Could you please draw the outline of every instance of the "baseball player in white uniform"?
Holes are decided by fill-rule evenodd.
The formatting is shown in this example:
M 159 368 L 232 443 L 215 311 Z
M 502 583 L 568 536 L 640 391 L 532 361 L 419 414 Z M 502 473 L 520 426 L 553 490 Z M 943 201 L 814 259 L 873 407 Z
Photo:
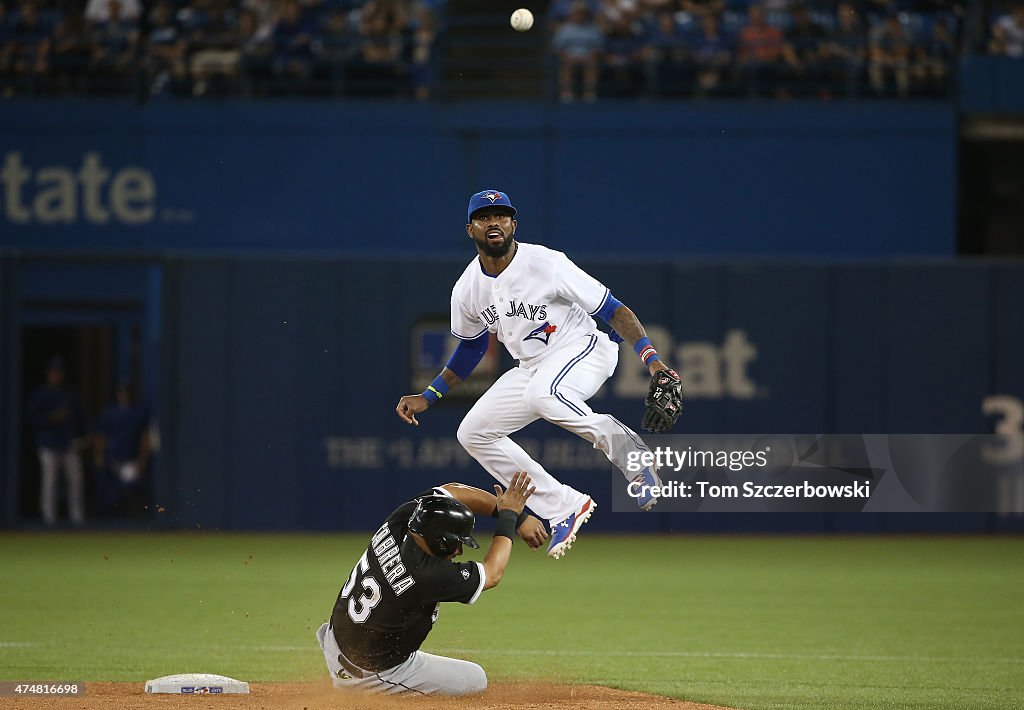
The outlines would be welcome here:
M 409 424 L 418 425 L 417 416 L 470 374 L 487 350 L 488 334 L 493 332 L 520 364 L 502 375 L 475 403 L 457 430 L 460 443 L 496 479 L 507 487 L 516 471 L 527 471 L 537 489 L 530 501 L 531 510 L 548 521 L 552 532 L 547 554 L 557 560 L 571 547 L 581 526 L 590 518 L 596 505 L 588 495 L 560 482 L 508 436 L 541 417 L 582 437 L 600 449 L 643 494 L 635 497 L 641 509 L 650 510 L 658 500 L 650 489 L 662 485 L 654 469 L 646 469 L 639 474 L 627 472 L 627 456 L 648 448 L 637 434 L 613 416 L 594 412 L 587 403 L 615 369 L 621 339 L 631 344 L 653 374 L 666 368 L 633 312 L 614 297 L 608 288 L 574 264 L 564 253 L 516 240 L 516 211 L 506 193 L 486 189 L 470 197 L 466 230 L 479 252 L 455 284 L 451 299 L 451 331 L 460 342 L 445 368 L 423 393 L 403 396 L 396 407 L 397 414 Z M 613 329 L 611 336 L 597 329 L 593 316 L 603 318 Z

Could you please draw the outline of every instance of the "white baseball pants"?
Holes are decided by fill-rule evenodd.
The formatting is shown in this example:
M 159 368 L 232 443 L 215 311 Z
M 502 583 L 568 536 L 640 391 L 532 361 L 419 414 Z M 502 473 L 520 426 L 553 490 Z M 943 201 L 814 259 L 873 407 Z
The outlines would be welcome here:
M 84 477 L 81 459 L 77 451 L 73 447 L 63 451 L 41 448 L 38 451 L 41 469 L 40 506 L 43 519 L 47 525 L 52 525 L 56 522 L 57 510 L 57 480 L 58 468 L 63 467 L 68 482 L 68 499 L 69 517 L 74 524 L 84 523 Z
M 335 687 L 377 693 L 400 695 L 450 695 L 455 696 L 483 692 L 487 686 L 486 674 L 481 666 L 471 662 L 439 656 L 419 651 L 415 652 L 403 663 L 393 668 L 378 672 L 364 672 L 364 678 L 356 678 L 342 666 L 338 659 L 340 649 L 328 623 L 324 623 L 318 629 L 316 636 L 323 653 Z
M 544 419 L 580 436 L 604 453 L 629 481 L 636 473 L 627 473 L 626 465 L 628 453 L 648 449 L 638 435 L 611 415 L 595 413 L 586 402 L 613 373 L 618 359 L 618 346 L 603 333 L 597 332 L 562 346 L 533 368 L 514 368 L 505 373 L 473 406 L 459 427 L 457 435 L 461 444 L 494 478 L 507 487 L 516 470 L 527 471 L 537 489 L 527 504 L 538 515 L 555 525 L 570 515 L 586 501 L 586 495 L 560 482 L 508 437 L 537 419 Z

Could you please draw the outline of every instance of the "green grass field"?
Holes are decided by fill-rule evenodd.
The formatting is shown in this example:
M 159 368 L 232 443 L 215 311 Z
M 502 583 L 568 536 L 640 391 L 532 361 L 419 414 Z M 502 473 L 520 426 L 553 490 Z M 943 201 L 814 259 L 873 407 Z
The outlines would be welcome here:
M 539 679 L 598 684 L 744 708 L 1023 708 L 1024 698 L 1024 538 L 887 537 L 829 538 L 749 537 L 615 537 L 584 534 L 566 559 L 554 562 L 518 543 L 505 581 L 473 607 L 446 604 L 424 650 L 458 655 L 481 663 L 494 681 Z M 177 672 L 214 672 L 255 682 L 323 678 L 327 674 L 313 636 L 367 540 L 365 535 L 105 534 L 7 534 L 0 535 L 0 679 L 107 680 L 136 681 Z

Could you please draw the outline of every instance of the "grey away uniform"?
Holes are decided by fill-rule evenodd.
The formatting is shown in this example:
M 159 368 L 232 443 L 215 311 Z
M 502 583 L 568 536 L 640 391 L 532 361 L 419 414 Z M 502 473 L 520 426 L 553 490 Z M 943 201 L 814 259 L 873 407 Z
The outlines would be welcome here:
M 338 596 L 329 624 L 323 624 L 316 633 L 335 686 L 396 694 L 439 694 L 459 695 L 484 691 L 487 678 L 482 668 L 475 663 L 428 654 L 419 650 L 437 618 L 441 602 L 475 603 L 487 582 L 483 565 L 475 562 L 459 563 L 424 553 L 407 534 L 409 520 L 420 498 L 435 495 L 452 496 L 442 488 L 436 488 L 395 509 L 375 533 Z

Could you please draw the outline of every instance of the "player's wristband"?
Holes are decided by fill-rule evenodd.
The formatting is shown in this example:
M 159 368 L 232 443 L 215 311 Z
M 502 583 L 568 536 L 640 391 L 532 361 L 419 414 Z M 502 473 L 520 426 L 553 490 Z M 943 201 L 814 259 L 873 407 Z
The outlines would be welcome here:
M 430 405 L 443 397 L 449 391 L 449 387 L 441 375 L 438 375 L 424 391 L 422 395 Z
M 653 361 L 661 359 L 648 337 L 643 337 L 634 345 L 634 349 L 645 365 L 649 365 Z
M 524 523 L 529 516 L 525 509 L 524 511 L 519 514 L 516 520 L 515 525 L 516 531 Z M 490 517 L 497 518 L 499 511 L 495 504 L 495 508 Z
M 510 539 L 510 541 L 514 541 L 516 523 L 517 519 L 517 514 L 514 510 L 508 509 L 503 509 L 498 511 L 497 519 L 498 520 L 494 534 L 495 537 L 500 536 L 504 536 Z

